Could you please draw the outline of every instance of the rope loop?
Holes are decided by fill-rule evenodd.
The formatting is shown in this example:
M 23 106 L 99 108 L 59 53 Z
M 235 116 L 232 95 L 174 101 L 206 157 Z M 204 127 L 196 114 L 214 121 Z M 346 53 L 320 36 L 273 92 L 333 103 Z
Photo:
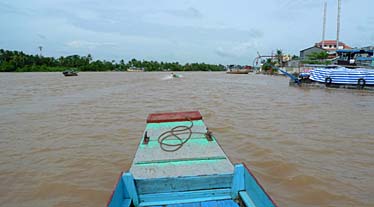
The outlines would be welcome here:
M 167 152 L 174 152 L 180 149 L 191 137 L 193 133 L 192 131 L 193 123 L 187 116 L 186 118 L 190 121 L 191 125 L 189 126 L 178 126 L 174 127 L 170 130 L 163 133 L 158 137 L 158 141 L 160 145 L 161 149 Z M 175 144 L 167 143 L 168 140 L 177 140 L 180 142 Z M 188 134 L 187 138 L 183 139 L 180 135 L 182 135 L 183 134 Z

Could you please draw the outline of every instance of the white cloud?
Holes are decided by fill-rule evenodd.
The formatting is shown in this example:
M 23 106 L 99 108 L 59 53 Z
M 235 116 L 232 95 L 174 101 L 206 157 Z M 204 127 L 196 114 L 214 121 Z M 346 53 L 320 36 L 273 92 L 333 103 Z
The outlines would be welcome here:
M 222 48 L 224 47 L 218 47 L 215 51 L 216 54 L 222 57 L 226 58 L 237 57 L 237 54 L 233 53 L 231 52 L 233 51 L 227 51 L 229 50 Z
M 82 40 L 75 40 L 68 42 L 65 44 L 69 47 L 76 49 L 94 49 L 98 47 L 107 46 L 112 46 L 116 45 L 114 43 L 102 42 L 94 42 Z
M 236 58 L 248 56 L 249 54 L 254 52 L 258 46 L 257 42 L 255 41 L 252 41 L 248 42 L 244 42 L 238 43 L 236 44 L 232 43 L 225 47 L 219 46 L 215 51 L 216 54 L 222 57 L 236 57 Z
M 164 11 L 165 13 L 170 14 L 174 16 L 186 18 L 202 18 L 203 16 L 203 15 L 198 9 L 191 7 L 188 8 L 183 10 L 168 10 Z

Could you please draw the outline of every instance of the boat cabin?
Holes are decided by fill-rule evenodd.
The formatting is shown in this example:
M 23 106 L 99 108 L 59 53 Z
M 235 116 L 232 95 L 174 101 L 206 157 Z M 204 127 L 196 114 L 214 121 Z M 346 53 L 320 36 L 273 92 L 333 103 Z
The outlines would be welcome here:
M 350 49 L 346 50 L 337 50 L 338 57 L 337 59 L 337 63 L 338 65 L 358 67 L 373 67 L 374 69 L 374 55 L 373 57 L 374 50 L 365 50 L 353 49 Z

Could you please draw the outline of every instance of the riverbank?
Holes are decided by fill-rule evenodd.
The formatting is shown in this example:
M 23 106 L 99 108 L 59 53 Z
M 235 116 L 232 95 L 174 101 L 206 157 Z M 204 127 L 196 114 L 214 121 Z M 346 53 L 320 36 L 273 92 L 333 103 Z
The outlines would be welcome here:
M 132 59 L 126 63 L 123 59 L 118 62 L 114 60 L 109 61 L 105 60 L 93 60 L 93 57 L 89 54 L 86 56 L 72 55 L 58 58 L 52 57 L 48 57 L 41 55 L 30 55 L 20 51 L 13 51 L 0 49 L 0 72 L 61 72 L 67 70 L 73 69 L 77 71 L 126 71 L 129 69 L 137 68 L 146 71 L 224 71 L 224 66 L 220 65 L 201 63 L 191 63 L 181 64 L 177 62 L 164 62 L 141 60 Z

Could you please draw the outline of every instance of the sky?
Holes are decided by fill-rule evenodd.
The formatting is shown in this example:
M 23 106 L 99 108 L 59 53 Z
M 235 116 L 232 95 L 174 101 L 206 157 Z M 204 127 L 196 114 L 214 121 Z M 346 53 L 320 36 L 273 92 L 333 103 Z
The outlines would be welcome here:
M 299 51 L 312 46 L 322 39 L 323 0 L 172 0 L 27 0 L 0 0 L 0 48 L 11 50 L 21 50 L 30 54 L 35 54 L 39 53 L 38 45 L 43 47 L 42 55 L 58 57 L 76 54 L 81 55 L 91 54 L 94 59 L 101 59 L 118 61 L 122 59 L 127 61 L 133 58 L 140 60 L 150 60 L 185 63 L 190 62 L 203 62 L 213 64 L 232 64 L 251 65 L 258 52 L 262 55 L 268 55 L 280 48 L 286 54 L 299 55 Z M 352 47 L 362 47 L 374 44 L 374 0 L 342 0 L 340 40 Z M 327 10 L 326 39 L 336 39 L 337 0 L 327 0 Z

